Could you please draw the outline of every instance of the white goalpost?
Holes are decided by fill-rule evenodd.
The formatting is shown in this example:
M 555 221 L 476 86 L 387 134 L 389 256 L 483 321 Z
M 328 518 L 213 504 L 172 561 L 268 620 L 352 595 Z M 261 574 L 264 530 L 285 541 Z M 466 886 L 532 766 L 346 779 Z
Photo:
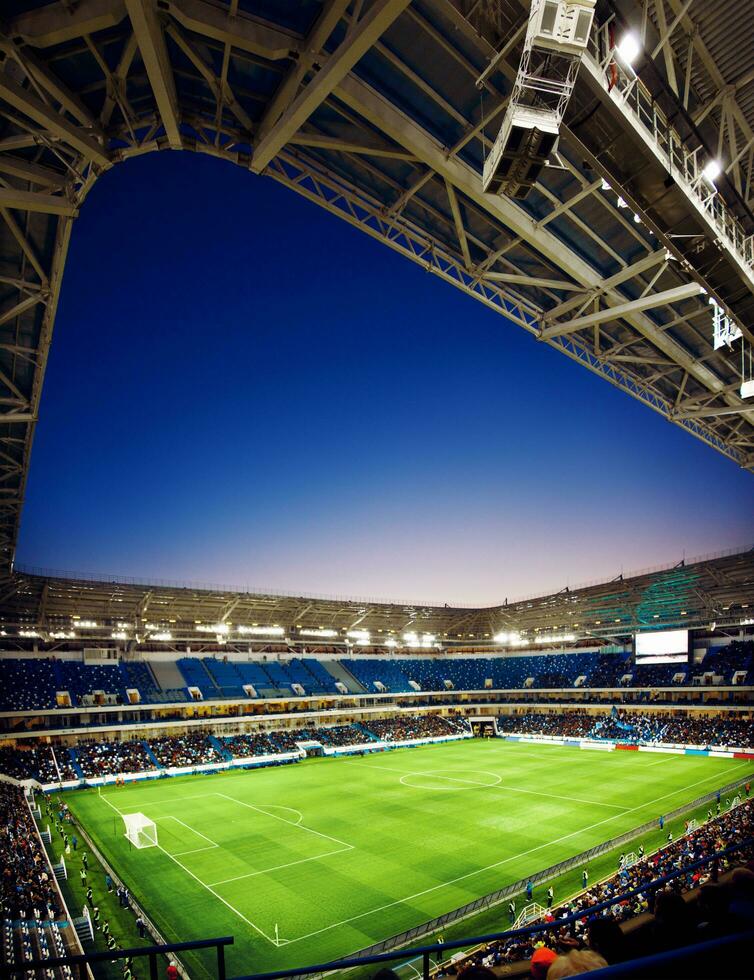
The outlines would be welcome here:
M 135 848 L 141 848 L 158 846 L 156 823 L 140 813 L 124 814 L 123 818 L 125 826 L 125 836 Z

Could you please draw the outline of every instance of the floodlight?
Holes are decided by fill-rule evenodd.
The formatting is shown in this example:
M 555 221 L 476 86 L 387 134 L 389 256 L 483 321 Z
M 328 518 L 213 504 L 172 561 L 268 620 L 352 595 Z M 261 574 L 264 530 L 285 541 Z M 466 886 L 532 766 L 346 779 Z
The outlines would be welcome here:
M 166 631 L 152 634 L 149 638 L 150 640 L 165 641 L 170 641 L 172 638 L 172 633 Z M 125 636 L 122 637 L 125 638 Z
M 229 626 L 225 623 L 221 623 L 217 624 L 208 624 L 197 625 L 196 629 L 198 632 L 220 634 L 227 634 L 229 631 Z
M 338 631 L 334 629 L 304 628 L 300 628 L 299 632 L 303 636 L 307 636 L 324 638 L 329 637 L 335 637 L 338 635 Z
M 702 176 L 708 183 L 713 184 L 722 172 L 722 167 L 719 161 L 712 159 L 707 162 L 702 171 Z
M 616 47 L 616 51 L 620 58 L 626 65 L 631 66 L 641 52 L 641 44 L 637 35 L 632 32 L 628 32 L 622 38 Z
M 285 631 L 282 627 L 276 626 L 238 626 L 238 632 L 242 634 L 250 634 L 266 636 L 283 636 Z
M 744 383 L 743 381 L 740 389 L 740 398 L 747 398 L 754 397 L 754 379 L 746 381 Z

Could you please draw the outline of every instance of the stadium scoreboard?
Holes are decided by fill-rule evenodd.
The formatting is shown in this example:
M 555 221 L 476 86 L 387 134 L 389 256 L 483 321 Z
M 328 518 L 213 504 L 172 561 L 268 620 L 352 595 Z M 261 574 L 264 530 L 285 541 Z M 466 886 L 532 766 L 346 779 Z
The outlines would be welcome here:
M 660 631 L 642 632 L 634 634 L 634 662 L 636 666 L 658 664 L 686 664 L 689 660 L 689 642 L 690 634 L 688 630 L 674 630 L 670 631 Z

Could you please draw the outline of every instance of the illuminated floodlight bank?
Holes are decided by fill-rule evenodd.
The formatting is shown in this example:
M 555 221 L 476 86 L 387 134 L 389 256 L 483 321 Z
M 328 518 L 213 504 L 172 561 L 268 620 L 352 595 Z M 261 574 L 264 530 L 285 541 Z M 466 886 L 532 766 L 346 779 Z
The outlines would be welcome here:
M 300 628 L 299 632 L 301 636 L 306 636 L 322 638 L 332 638 L 338 636 L 338 631 L 334 629 L 324 628 Z
M 621 38 L 616 47 L 616 53 L 621 61 L 630 68 L 640 55 L 642 49 L 640 39 L 636 33 L 629 31 Z
M 238 626 L 238 633 L 245 635 L 270 636 L 284 636 L 285 632 L 284 628 L 277 626 L 255 626 Z
M 407 647 L 412 648 L 430 648 L 435 645 L 436 639 L 435 635 L 426 633 L 420 634 L 412 631 L 403 634 L 403 639 Z

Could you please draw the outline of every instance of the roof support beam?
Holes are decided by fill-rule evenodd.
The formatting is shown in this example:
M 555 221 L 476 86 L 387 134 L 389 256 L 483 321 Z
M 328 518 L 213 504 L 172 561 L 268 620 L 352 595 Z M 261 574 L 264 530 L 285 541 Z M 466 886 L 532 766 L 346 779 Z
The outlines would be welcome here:
M 451 184 L 446 180 L 446 188 L 457 237 L 463 256 L 465 265 L 467 269 L 471 268 L 471 258 L 466 234 L 456 194 Z
M 177 96 L 174 79 L 165 41 L 162 25 L 152 0 L 125 0 L 127 9 L 167 137 L 171 148 L 179 150 L 182 146 L 179 123 Z
M 0 325 L 2 325 L 18 316 L 38 303 L 45 301 L 45 297 L 40 293 L 35 294 L 26 298 L 8 310 L 0 314 Z
M 487 280 L 550 289 L 583 292 L 583 286 L 576 284 L 563 281 L 524 275 L 522 274 L 513 274 L 498 272 L 485 272 L 481 278 Z
M 723 407 L 705 408 L 677 413 L 673 418 L 685 419 L 706 418 L 710 418 L 741 414 L 748 406 L 744 404 Z
M 404 150 L 386 145 L 382 146 L 377 145 L 373 146 L 363 142 L 359 143 L 324 135 L 305 133 L 301 133 L 292 137 L 289 142 L 292 145 L 310 146 L 317 148 L 330 149 L 346 153 L 386 158 L 398 159 L 410 162 L 416 162 L 416 158 L 412 156 Z
M 14 188 L 0 188 L 0 208 L 5 208 L 72 217 L 77 216 L 78 210 L 75 205 L 63 197 L 18 190 Z
M 255 145 L 251 167 L 255 172 L 261 172 L 282 148 L 346 76 L 360 59 L 398 17 L 409 4 L 411 0 L 376 0 L 368 12 L 329 58 L 326 65 L 304 89 L 265 136 Z
M 607 291 L 647 271 L 668 258 L 668 254 L 665 249 L 660 249 L 646 256 L 603 281 L 594 296 Z M 547 313 L 549 317 L 556 318 L 571 310 L 576 308 L 584 302 L 586 297 L 579 297 L 564 302 Z
M 84 158 L 104 168 L 110 166 L 110 161 L 103 147 L 92 138 L 87 132 L 41 100 L 37 96 L 10 79 L 7 75 L 0 75 L 0 98 L 79 152 Z
M 261 141 L 294 100 L 305 77 L 329 37 L 348 7 L 350 0 L 327 0 L 318 18 L 302 46 L 298 62 L 292 65 L 271 99 L 259 124 L 258 137 Z
M 8 154 L 0 154 L 0 172 L 4 173 L 40 186 L 58 188 L 64 187 L 66 183 L 66 176 L 48 167 Z
M 545 328 L 539 338 L 545 340 L 571 333 L 601 323 L 615 320 L 624 316 L 650 309 L 682 301 L 702 294 L 704 290 L 702 286 L 694 282 L 657 293 L 649 294 L 640 298 L 592 313 L 564 323 L 557 323 Z
M 100 127 L 80 98 L 75 94 L 42 62 L 34 54 L 30 48 L 21 48 L 11 42 L 7 37 L 0 35 L 0 51 L 15 59 L 25 73 L 58 102 L 62 109 L 71 115 L 83 126 L 101 135 Z

